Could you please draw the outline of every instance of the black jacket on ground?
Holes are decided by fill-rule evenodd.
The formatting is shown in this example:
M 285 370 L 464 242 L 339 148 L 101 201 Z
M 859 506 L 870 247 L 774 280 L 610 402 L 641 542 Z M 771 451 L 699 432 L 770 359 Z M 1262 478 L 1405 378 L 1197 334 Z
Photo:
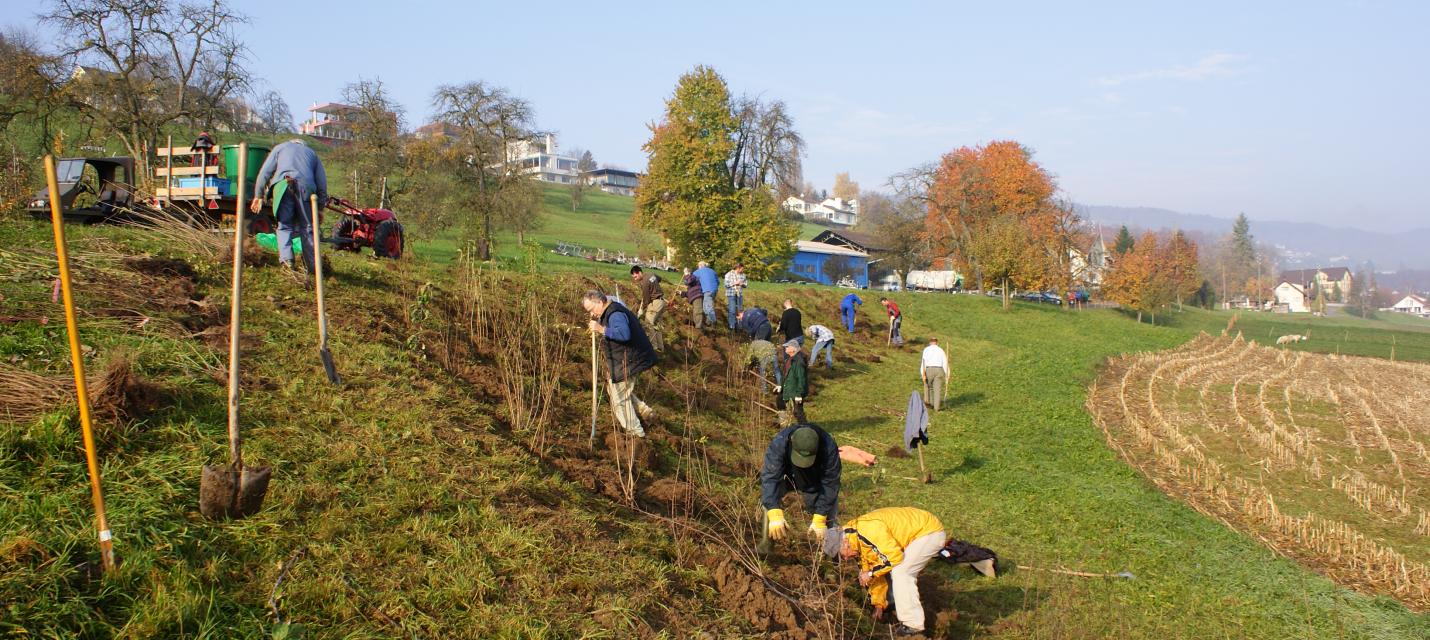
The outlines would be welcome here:
M 610 376 L 612 382 L 621 382 L 651 368 L 656 364 L 658 357 L 635 314 L 619 302 L 610 301 L 600 319 L 601 325 L 609 325 L 610 316 L 623 313 L 630 328 L 630 338 L 625 341 L 618 341 L 607 338 L 604 341 Z
M 744 314 L 739 323 L 739 328 L 754 340 L 769 340 L 772 334 L 772 329 L 766 311 L 759 307 L 752 307 L 744 310 Z
M 787 341 L 803 336 L 804 330 L 802 324 L 802 316 L 798 308 L 792 308 L 783 310 L 780 320 L 780 330 Z
M 760 474 L 762 506 L 766 509 L 780 508 L 781 498 L 789 490 L 790 482 L 801 494 L 814 494 L 813 512 L 821 515 L 833 516 L 840 488 L 841 462 L 837 445 L 832 436 L 816 425 L 810 424 L 797 424 L 781 430 L 772 440 L 765 454 L 763 467 Z M 815 464 L 808 468 L 798 468 L 791 463 L 789 453 L 790 439 L 794 431 L 802 426 L 812 428 L 820 435 L 820 445 Z

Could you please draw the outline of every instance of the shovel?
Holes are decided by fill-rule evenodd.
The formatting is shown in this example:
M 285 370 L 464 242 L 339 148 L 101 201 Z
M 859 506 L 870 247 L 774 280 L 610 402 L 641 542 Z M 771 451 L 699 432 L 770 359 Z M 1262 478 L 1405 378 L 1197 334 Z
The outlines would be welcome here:
M 933 477 L 931 473 L 926 470 L 924 459 L 923 450 L 924 447 L 920 445 L 915 447 L 918 455 L 918 459 L 920 467 L 920 481 L 925 484 L 929 484 L 933 481 Z
M 598 412 L 598 390 L 597 381 L 598 373 L 597 350 L 597 342 L 596 335 L 593 331 L 591 334 L 591 355 L 592 383 L 591 387 L 592 391 L 591 396 L 591 423 L 589 441 L 589 448 L 594 451 L 597 428 Z
M 322 263 L 320 257 L 321 232 L 317 214 L 318 210 L 317 194 L 310 194 L 312 234 L 315 286 L 317 302 L 318 324 L 320 341 L 319 346 L 322 363 L 327 377 L 332 384 L 341 385 L 342 381 L 336 369 L 333 358 L 328 346 L 326 323 L 325 303 L 323 287 Z
M 210 519 L 240 519 L 257 512 L 261 508 L 268 486 L 271 473 L 271 467 L 245 467 L 242 458 L 239 424 L 239 379 L 242 269 L 244 234 L 244 184 L 240 179 L 237 193 L 231 301 L 228 401 L 228 426 L 230 457 L 230 465 L 223 467 L 205 465 L 202 471 L 200 491 L 200 512 Z M 238 174 L 246 176 L 247 143 L 240 143 Z
M 44 161 L 51 214 L 69 346 L 73 369 L 82 435 L 97 527 L 102 570 L 113 573 L 117 566 L 113 547 L 112 534 L 107 520 L 91 419 L 81 343 L 79 338 L 69 270 L 63 219 L 63 204 L 58 185 L 54 156 L 46 155 Z

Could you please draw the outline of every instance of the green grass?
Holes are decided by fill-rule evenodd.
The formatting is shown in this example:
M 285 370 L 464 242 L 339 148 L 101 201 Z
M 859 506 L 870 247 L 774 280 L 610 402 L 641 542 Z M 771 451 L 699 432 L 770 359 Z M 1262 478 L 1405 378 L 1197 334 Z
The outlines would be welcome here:
M 539 243 L 544 249 L 552 250 L 561 242 L 579 245 L 588 253 L 593 253 L 598 249 L 635 255 L 639 251 L 629 221 L 634 209 L 634 198 L 588 189 L 578 210 L 572 211 L 569 188 L 557 185 L 542 184 L 542 227 L 528 235 L 528 240 Z M 459 249 L 458 242 L 452 233 L 442 233 L 429 240 L 416 241 L 413 250 L 434 261 L 444 263 L 455 260 Z M 510 259 L 518 258 L 522 254 L 514 233 L 505 231 L 496 234 L 496 255 Z M 809 240 L 828 228 L 808 222 L 800 222 L 799 240 Z
M 1230 314 L 1194 311 L 1170 315 L 1171 326 L 1138 325 L 1117 311 L 1070 312 L 1022 303 L 1003 313 L 995 300 L 973 296 L 897 294 L 906 315 L 905 333 L 918 343 L 936 335 L 949 352 L 953 368 L 948 409 L 933 416 L 927 461 L 937 483 L 926 486 L 910 480 L 919 474 L 915 460 L 884 458 L 882 473 L 852 470 L 842 507 L 847 515 L 882 506 L 908 504 L 938 512 L 955 537 L 987 545 L 1026 565 L 1104 572 L 1131 571 L 1137 580 L 1056 579 L 1025 571 L 997 581 L 959 580 L 948 600 L 962 615 L 949 631 L 951 637 L 1304 637 L 1422 638 L 1430 629 L 1430 622 L 1387 599 L 1361 596 L 1336 585 L 1168 497 L 1117 458 L 1083 408 L 1087 387 L 1104 358 L 1121 352 L 1165 349 L 1186 341 L 1198 331 L 1224 328 Z M 919 388 L 916 347 L 878 362 L 844 362 L 832 377 L 816 376 L 819 395 L 809 408 L 810 418 L 830 428 L 840 441 L 880 453 L 897 441 L 909 392 Z M 1252 332 L 1291 333 L 1307 328 L 1348 332 L 1347 350 L 1373 352 L 1395 334 L 1418 359 L 1430 359 L 1430 335 L 1398 333 L 1370 325 L 1243 314 L 1240 324 Z M 832 291 L 815 317 L 836 327 Z M 1324 350 L 1332 344 L 1313 339 L 1303 347 Z
M 248 456 L 274 464 L 276 475 L 264 512 L 240 523 L 210 523 L 195 512 L 200 464 L 223 458 L 222 352 L 177 332 L 85 329 L 97 363 L 119 346 L 135 350 L 140 371 L 171 387 L 173 405 L 109 437 L 102 464 L 123 567 L 117 576 L 91 580 L 78 564 L 94 558 L 93 529 L 72 410 L 60 407 L 39 423 L 0 426 L 0 630 L 100 637 L 263 637 L 275 629 L 266 605 L 280 564 L 299 548 L 308 549 L 290 574 L 280 609 L 316 637 L 561 637 L 637 635 L 759 637 L 716 597 L 707 570 L 668 524 L 627 510 L 578 480 L 560 460 L 538 460 L 519 435 L 505 432 L 490 384 L 491 354 L 474 352 L 444 366 L 439 339 L 464 327 L 447 314 L 445 293 L 419 305 L 424 284 L 452 292 L 454 272 L 439 253 L 418 250 L 421 260 L 395 264 L 347 254 L 332 256 L 338 275 L 329 289 L 334 353 L 349 385 L 338 391 L 324 381 L 314 354 L 310 296 L 270 268 L 250 271 L 244 409 Z M 883 347 L 883 319 L 854 339 L 839 333 L 836 372 L 815 372 L 809 414 L 842 441 L 883 456 L 878 471 L 849 467 L 841 506 L 846 517 L 880 506 L 910 504 L 938 512 L 954 536 L 988 546 L 1025 565 L 1135 573 L 1132 581 L 1069 578 L 1023 570 L 992 582 L 935 567 L 927 599 L 961 614 L 939 624 L 939 637 L 1102 637 L 1407 638 L 1430 634 L 1428 620 L 1389 600 L 1345 590 L 1166 496 L 1115 457 L 1083 408 L 1087 386 L 1110 354 L 1175 347 L 1201 331 L 1220 332 L 1231 314 L 1191 310 L 1160 315 L 1155 327 L 1109 310 L 1073 312 L 1021 302 L 1004 312 L 993 298 L 895 293 L 907 316 L 905 332 L 916 344 L 899 351 Z M 1386 356 L 1393 336 L 1400 359 L 1430 360 L 1430 334 L 1387 322 L 1243 314 L 1238 324 L 1252 338 L 1310 332 L 1313 338 L 1295 348 Z M 744 409 L 713 401 L 681 416 L 678 403 L 728 387 L 722 368 L 671 356 L 660 370 L 668 383 L 648 381 L 644 393 L 669 416 L 658 430 L 743 438 Z M 897 440 L 909 392 L 918 387 L 916 343 L 937 335 L 953 361 L 950 408 L 933 417 L 928 462 L 936 483 L 916 484 L 917 462 L 883 455 Z M 625 279 L 625 269 L 545 254 L 533 274 L 503 280 L 502 292 L 539 296 L 562 322 L 572 321 L 579 274 Z M 0 325 L 0 357 L 30 369 L 63 375 L 66 360 L 62 327 L 30 321 Z M 757 284 L 750 299 L 771 308 L 785 295 L 795 296 L 808 318 L 837 328 L 838 289 Z M 46 273 L 11 279 L 0 273 L 7 315 L 57 318 Z M 758 453 L 762 436 L 721 444 L 717 486 L 754 504 L 747 465 Z M 75 244 L 110 237 L 133 251 L 169 253 L 140 231 L 75 227 Z M 578 370 L 554 425 L 583 439 L 585 397 Z M 47 248 L 46 226 L 3 219 L 0 247 Z M 220 264 L 201 269 L 199 291 L 222 310 L 226 278 Z M 564 231 L 554 210 L 544 238 L 599 245 Z M 679 338 L 685 357 L 725 345 Z M 85 289 L 81 306 L 103 301 L 103 293 Z M 861 319 L 873 317 L 877 294 L 869 295 Z M 643 483 L 671 472 L 652 468 Z

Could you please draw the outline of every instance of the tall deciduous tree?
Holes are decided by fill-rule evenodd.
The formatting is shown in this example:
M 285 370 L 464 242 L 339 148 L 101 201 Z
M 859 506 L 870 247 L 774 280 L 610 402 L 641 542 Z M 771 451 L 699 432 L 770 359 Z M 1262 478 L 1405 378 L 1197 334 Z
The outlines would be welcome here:
M 1057 187 L 1051 175 L 1032 159 L 1032 151 L 1013 141 L 995 141 L 979 147 L 963 147 L 945 155 L 937 167 L 930 170 L 915 169 L 897 179 L 906 189 L 919 194 L 926 203 L 925 233 L 935 255 L 973 272 L 981 289 L 987 279 L 1003 285 L 1005 309 L 1012 286 L 1046 288 L 1066 279 L 1057 275 L 1066 265 L 1071 232 L 1079 223 L 1073 207 L 1060 207 L 1052 200 Z
M 1185 233 L 1178 229 L 1167 242 L 1159 267 L 1165 270 L 1172 295 L 1180 309 L 1184 299 L 1194 296 L 1202 282 L 1198 267 L 1199 261 L 1197 245 L 1187 237 Z
M 851 180 L 848 172 L 835 173 L 834 183 L 831 192 L 833 197 L 842 199 L 846 201 L 857 199 L 859 194 L 859 187 L 858 183 Z
M 740 122 L 732 108 L 729 90 L 723 78 L 710 67 L 700 66 L 680 78 L 662 121 L 652 127 L 652 136 L 645 146 L 649 159 L 648 170 L 637 190 L 634 224 L 659 233 L 679 261 L 707 260 L 724 265 L 743 261 L 753 276 L 762 277 L 781 270 L 797 235 L 797 227 L 783 216 L 768 183 L 739 187 L 731 168 L 744 175 L 745 160 L 736 160 L 744 154 L 736 143 Z
M 219 116 L 227 98 L 244 94 L 251 78 L 241 65 L 247 50 L 233 31 L 248 18 L 230 7 L 224 0 L 197 2 L 175 2 L 168 0 L 54 0 L 40 19 L 55 27 L 69 47 L 61 54 L 80 65 L 74 88 L 68 93 L 72 105 L 118 139 L 135 159 L 140 181 L 151 181 L 148 158 L 164 127 L 175 122 L 185 122 L 192 127 L 205 126 Z
M 784 103 L 778 100 L 766 102 L 756 98 L 744 97 L 734 102 L 732 107 L 735 120 L 734 146 L 729 161 L 731 178 L 735 189 L 753 188 L 763 185 L 774 190 L 779 199 L 798 193 L 802 182 L 802 161 L 805 145 L 803 138 L 795 129 L 793 119 Z
M 476 236 L 478 255 L 481 260 L 490 260 L 494 234 L 494 222 L 501 222 L 506 202 L 512 201 L 504 191 L 509 188 L 521 189 L 529 185 L 528 180 L 513 163 L 512 144 L 529 140 L 535 135 L 532 127 L 533 111 L 526 100 L 511 95 L 506 89 L 475 81 L 464 84 L 440 86 L 432 100 L 437 120 L 450 126 L 455 135 L 432 157 L 455 176 L 453 198 L 463 206 L 457 209 L 462 218 L 453 221 L 464 225 L 464 233 Z M 477 229 L 471 229 L 466 222 L 470 211 L 476 211 Z
M 343 115 L 353 140 L 338 149 L 337 154 L 354 173 L 345 177 L 354 190 L 350 197 L 372 199 L 382 194 L 384 181 L 398 171 L 402 158 L 401 126 L 403 110 L 390 94 L 380 79 L 356 81 L 345 86 L 341 93 L 343 101 L 353 110 Z
M 265 133 L 274 134 L 289 133 L 293 131 L 293 115 L 290 107 L 281 94 L 273 90 L 268 90 L 258 97 L 256 107 L 261 130 Z

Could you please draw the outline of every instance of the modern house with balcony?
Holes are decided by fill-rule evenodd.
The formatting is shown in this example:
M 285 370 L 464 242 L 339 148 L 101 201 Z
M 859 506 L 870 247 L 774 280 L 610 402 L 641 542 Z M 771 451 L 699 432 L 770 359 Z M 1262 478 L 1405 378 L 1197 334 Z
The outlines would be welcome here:
M 338 103 L 322 103 L 311 106 L 308 110 L 310 114 L 309 118 L 301 123 L 300 130 L 302 134 L 327 141 L 338 142 L 352 141 L 353 137 L 349 121 L 357 109 L 351 106 Z
M 527 140 L 514 141 L 508 145 L 508 162 L 520 172 L 527 174 L 540 181 L 561 184 L 571 184 L 580 178 L 577 158 L 559 154 L 555 134 L 542 134 Z
M 582 176 L 589 185 L 595 186 L 608 193 L 626 196 L 635 196 L 635 190 L 639 183 L 640 175 L 634 172 L 624 170 L 608 168 L 603 168 L 587 172 Z

